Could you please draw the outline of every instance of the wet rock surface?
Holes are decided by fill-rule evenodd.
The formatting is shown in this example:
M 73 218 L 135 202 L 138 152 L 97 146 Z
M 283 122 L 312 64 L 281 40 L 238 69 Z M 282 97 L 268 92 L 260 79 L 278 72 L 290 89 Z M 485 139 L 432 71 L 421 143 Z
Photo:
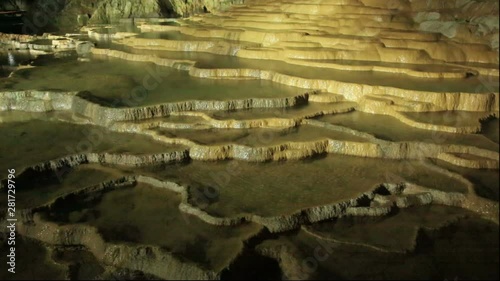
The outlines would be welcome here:
M 9 184 L 6 171 L 15 168 L 18 274 L 0 273 L 0 279 L 142 280 L 208 279 L 498 279 L 498 183 L 499 173 L 498 116 L 499 112 L 498 57 L 498 1 L 389 1 L 369 0 L 281 1 L 99 1 L 68 1 L 56 18 L 60 24 L 84 26 L 76 33 L 32 35 L 0 34 L 0 172 L 0 224 L 7 225 Z M 1 231 L 2 253 L 7 250 L 8 232 Z M 174 14 L 180 18 L 157 18 Z

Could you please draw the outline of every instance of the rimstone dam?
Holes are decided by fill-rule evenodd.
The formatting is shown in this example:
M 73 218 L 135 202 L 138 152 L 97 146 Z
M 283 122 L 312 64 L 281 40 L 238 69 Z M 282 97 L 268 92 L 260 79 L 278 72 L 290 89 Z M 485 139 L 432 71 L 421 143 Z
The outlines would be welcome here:
M 0 2 L 0 280 L 210 280 L 214 279 L 241 280 L 393 279 L 398 280 L 499 280 L 499 0 L 247 0 L 14 0 Z

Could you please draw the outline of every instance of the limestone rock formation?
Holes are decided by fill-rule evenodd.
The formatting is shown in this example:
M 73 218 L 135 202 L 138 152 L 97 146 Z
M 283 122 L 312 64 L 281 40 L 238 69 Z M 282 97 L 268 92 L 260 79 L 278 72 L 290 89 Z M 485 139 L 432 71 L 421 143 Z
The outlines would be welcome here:
M 67 0 L 55 9 L 52 19 L 37 26 L 70 27 L 71 33 L 31 35 L 0 34 L 0 171 L 11 171 L 10 175 L 0 174 L 0 192 L 9 193 L 15 176 L 18 229 L 22 258 L 30 245 L 34 271 L 24 271 L 22 278 L 33 278 L 43 267 L 55 279 L 192 279 L 455 279 L 498 279 L 499 170 L 499 107 L 498 0 L 273 0 L 221 1 L 199 0 L 123 1 L 113 0 Z M 9 217 L 0 206 L 0 224 L 5 225 Z M 0 231 L 0 249 L 6 245 L 3 241 L 9 232 Z M 42 1 L 34 1 L 33 5 L 43 11 Z
M 186 17 L 201 13 L 215 12 L 224 10 L 235 4 L 242 4 L 245 0 L 141 0 L 131 0 L 127 1 L 119 0 L 55 0 L 43 1 L 39 0 L 29 1 L 14 0 L 0 3 L 0 10 L 24 10 L 29 12 L 24 18 L 25 22 L 24 31 L 28 33 L 35 33 L 39 34 L 48 31 L 60 30 L 69 31 L 88 24 L 99 24 L 117 22 L 122 19 L 137 18 L 178 17 Z
M 160 3 L 156 0 L 136 1 L 105 0 L 98 3 L 96 8 L 92 14 L 90 23 L 107 23 L 116 22 L 120 19 L 126 18 L 141 17 L 158 17 L 162 15 L 162 11 Z
M 92 13 L 91 23 L 106 23 L 115 22 L 120 19 L 129 18 L 146 18 L 162 16 L 175 17 L 179 16 L 186 17 L 201 13 L 214 12 L 226 9 L 235 4 L 242 4 L 245 0 L 225 0 L 221 1 L 213 0 L 149 0 L 143 1 L 135 0 L 131 1 L 111 0 L 102 0 L 97 4 L 97 8 Z

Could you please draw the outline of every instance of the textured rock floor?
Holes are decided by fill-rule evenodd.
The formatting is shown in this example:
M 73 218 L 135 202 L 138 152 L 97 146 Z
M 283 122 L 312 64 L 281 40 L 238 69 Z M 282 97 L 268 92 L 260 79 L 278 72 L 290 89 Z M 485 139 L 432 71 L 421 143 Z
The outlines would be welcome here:
M 1 35 L 0 64 L 0 171 L 16 168 L 20 278 L 55 279 L 333 279 L 456 279 L 498 279 L 498 212 L 499 144 L 498 28 L 489 19 L 498 15 L 498 1 L 396 1 L 369 0 L 275 1 L 253 0 L 223 12 L 172 20 L 136 20 L 134 25 L 83 27 L 82 34 L 40 38 Z M 82 40 L 90 40 L 97 46 L 82 57 Z M 6 206 L 6 188 L 3 180 L 2 205 Z M 0 220 L 5 222 L 6 210 L 0 209 Z M 0 279 L 13 279 L 3 271 Z

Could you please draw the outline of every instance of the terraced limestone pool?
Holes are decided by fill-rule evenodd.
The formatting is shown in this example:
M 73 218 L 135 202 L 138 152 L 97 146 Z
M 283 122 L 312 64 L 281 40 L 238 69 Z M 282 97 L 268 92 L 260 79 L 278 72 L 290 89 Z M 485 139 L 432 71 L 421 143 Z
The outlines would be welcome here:
M 196 130 L 182 129 L 175 130 L 169 129 L 158 129 L 159 134 L 172 138 L 188 139 L 193 141 L 198 144 L 209 145 L 237 144 L 255 147 L 264 146 L 269 146 L 293 142 L 302 142 L 322 140 L 329 138 L 339 140 L 353 141 L 362 142 L 366 141 L 365 139 L 341 132 L 322 130 L 313 126 L 304 125 L 298 128 L 282 129 L 225 129 L 227 130 L 219 129 Z
M 371 85 L 378 85 L 412 90 L 444 92 L 470 92 L 485 93 L 491 90 L 498 91 L 498 85 L 490 83 L 486 85 L 476 78 L 466 79 L 448 79 L 444 80 L 434 79 L 418 79 L 402 74 L 398 75 L 389 73 L 368 71 L 349 71 L 337 70 L 325 67 L 320 68 L 294 64 L 292 60 L 288 63 L 280 61 L 252 59 L 194 52 L 162 51 L 147 49 L 141 49 L 120 45 L 112 46 L 113 49 L 124 50 L 130 53 L 139 54 L 151 55 L 163 58 L 196 61 L 196 66 L 202 69 L 263 69 L 273 71 L 287 75 L 311 79 L 334 80 L 349 83 L 361 83 Z M 342 61 L 347 69 L 352 65 L 348 62 Z
M 267 217 L 294 213 L 311 207 L 334 204 L 358 197 L 367 192 L 374 191 L 379 184 L 405 181 L 440 190 L 451 192 L 467 192 L 466 187 L 461 183 L 449 178 L 445 175 L 427 168 L 419 163 L 409 163 L 335 155 L 319 159 L 294 162 L 255 164 L 239 161 L 232 161 L 220 163 L 203 163 L 197 161 L 187 165 L 181 165 L 156 169 L 152 173 L 163 179 L 177 182 L 188 187 L 193 197 L 193 204 L 202 203 L 206 211 L 216 216 L 233 217 L 247 213 Z M 214 196 L 213 202 L 204 197 L 205 190 L 209 194 Z
M 178 206 L 181 200 L 180 195 L 173 192 L 142 184 L 132 187 L 128 187 L 104 193 L 98 200 L 93 199 L 87 203 L 79 203 L 75 201 L 61 202 L 50 211 L 48 219 L 62 222 L 64 224 L 86 224 L 96 227 L 104 240 L 113 243 L 129 243 L 159 246 L 177 256 L 181 256 L 216 271 L 221 270 L 242 251 L 244 241 L 259 231 L 260 227 L 254 223 L 232 228 L 220 228 L 206 224 L 194 217 L 179 212 Z
M 473 1 L 459 6 L 447 1 L 392 1 L 378 0 L 280 1 L 252 0 L 225 10 L 173 19 L 136 17 L 121 20 L 119 24 L 88 25 L 69 34 L 46 34 L 42 36 L 0 34 L 0 225 L 9 223 L 12 186 L 5 171 L 15 169 L 16 249 L 18 276 L 0 272 L 0 279 L 143 280 L 174 280 L 447 279 L 499 279 L 498 240 L 499 206 L 499 144 L 498 27 L 489 22 L 499 16 L 495 1 Z M 1 250 L 7 250 L 8 231 L 4 229 L 0 236 Z M 453 25 L 454 33 L 439 28 L 440 24 Z M 95 7 L 109 7 L 101 0 Z
M 75 58 L 57 60 L 36 68 L 17 71 L 11 79 L 2 81 L 2 89 L 16 91 L 23 90 L 64 91 L 87 91 L 91 93 L 85 96 L 105 106 L 129 107 L 198 100 L 202 101 L 213 100 L 238 100 L 256 98 L 278 98 L 299 96 L 307 92 L 302 89 L 276 84 L 268 81 L 254 80 L 212 80 L 190 77 L 187 72 L 145 63 L 126 62 L 115 59 L 103 59 L 95 58 L 88 62 L 79 62 Z
M 143 136 L 132 134 L 110 132 L 100 127 L 89 125 L 77 125 L 66 122 L 36 120 L 31 121 L 0 123 L 0 132 L 2 133 L 1 162 L 1 169 L 17 169 L 21 171 L 26 168 L 70 156 L 74 157 L 91 153 L 104 153 L 120 155 L 142 155 L 166 153 L 183 149 L 178 146 L 168 146 Z M 16 147 L 16 154 L 10 151 L 11 147 Z M 52 141 L 57 138 L 57 142 Z
M 357 111 L 348 113 L 321 117 L 318 118 L 320 121 L 355 129 L 356 130 L 372 134 L 381 139 L 399 142 L 404 141 L 416 141 L 446 144 L 461 144 L 479 147 L 494 151 L 499 151 L 499 145 L 490 139 L 480 134 L 469 134 L 465 135 L 459 134 L 454 134 L 443 132 L 436 132 L 415 128 L 405 124 L 390 116 L 374 115 Z M 474 118 L 468 118 L 463 121 L 456 119 L 452 119 L 456 121 L 446 121 L 459 126 L 465 122 L 474 123 L 479 123 L 479 117 Z M 428 114 L 441 119 L 448 118 L 438 113 Z M 424 119 L 430 123 L 435 119 Z
M 423 279 L 444 278 L 459 275 L 474 276 L 479 279 L 490 279 L 498 272 L 490 267 L 498 261 L 498 241 L 493 237 L 498 233 L 495 226 L 485 221 L 476 220 L 465 213 L 456 213 L 453 209 L 440 207 L 420 207 L 398 213 L 383 219 L 368 218 L 357 220 L 347 218 L 312 227 L 305 227 L 297 233 L 275 240 L 269 240 L 260 245 L 258 251 L 270 256 L 278 253 L 283 268 L 287 275 L 297 278 L 326 278 L 330 276 L 351 279 L 375 277 L 381 279 L 390 279 L 394 276 L 402 276 L 403 280 L 415 276 Z M 321 263 L 301 262 L 305 260 L 313 260 L 315 249 L 326 253 Z M 358 260 L 355 265 L 332 252 Z M 404 269 L 410 265 L 415 270 L 410 273 Z M 476 267 L 482 267 L 485 271 L 476 271 Z M 367 270 L 359 271 L 357 266 L 361 266 Z M 365 244 L 366 241 L 378 241 L 370 244 Z M 385 239 L 388 234 L 392 239 Z M 459 220 L 456 224 L 450 222 Z M 449 226 L 439 228 L 444 224 Z

